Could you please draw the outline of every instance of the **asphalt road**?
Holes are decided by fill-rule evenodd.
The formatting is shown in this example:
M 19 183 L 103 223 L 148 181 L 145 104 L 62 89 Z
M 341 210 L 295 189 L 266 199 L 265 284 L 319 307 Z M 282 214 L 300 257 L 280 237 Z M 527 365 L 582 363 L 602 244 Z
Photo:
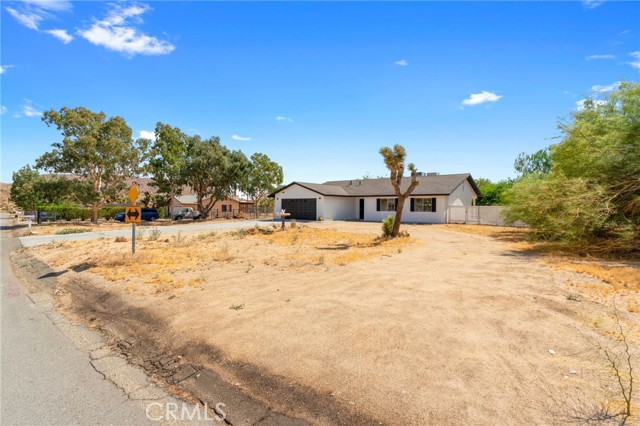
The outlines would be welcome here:
M 122 391 L 106 380 L 92 367 L 88 354 L 78 349 L 27 295 L 25 290 L 13 273 L 9 261 L 9 251 L 17 246 L 17 240 L 8 236 L 7 227 L 11 225 L 7 215 L 1 215 L 0 224 L 3 230 L 0 240 L 0 418 L 1 425 L 131 425 L 158 424 L 147 419 L 145 412 L 136 402 L 128 399 Z
M 183 224 L 171 226 L 160 226 L 156 227 L 150 226 L 143 226 L 146 232 L 153 228 L 158 229 L 162 235 L 175 234 L 179 232 L 184 232 L 214 230 L 223 230 L 245 228 L 250 228 L 256 226 L 269 226 L 275 223 L 280 224 L 271 220 L 259 220 L 255 221 L 205 222 L 193 222 L 189 224 Z M 20 241 L 24 247 L 28 247 L 45 244 L 55 241 L 65 241 L 90 240 L 105 237 L 114 237 L 121 236 L 130 237 L 132 233 L 131 229 L 116 230 L 99 232 L 88 232 L 75 234 L 57 235 L 39 235 L 24 237 L 20 237 Z

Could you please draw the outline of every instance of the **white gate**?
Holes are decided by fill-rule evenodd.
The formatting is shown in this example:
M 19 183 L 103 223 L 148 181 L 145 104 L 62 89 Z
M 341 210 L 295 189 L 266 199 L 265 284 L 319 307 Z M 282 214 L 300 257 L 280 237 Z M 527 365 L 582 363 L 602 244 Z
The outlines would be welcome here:
M 503 212 L 506 207 L 502 206 L 448 206 L 447 223 L 481 224 L 484 225 L 489 225 L 506 226 Z M 527 226 L 523 223 L 519 222 L 512 225 L 514 226 Z

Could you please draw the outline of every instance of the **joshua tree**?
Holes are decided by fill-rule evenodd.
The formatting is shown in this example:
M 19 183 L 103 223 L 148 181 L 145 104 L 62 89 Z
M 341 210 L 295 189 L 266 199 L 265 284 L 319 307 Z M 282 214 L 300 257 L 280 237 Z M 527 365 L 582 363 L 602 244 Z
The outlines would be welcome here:
M 406 151 L 401 145 L 396 144 L 392 149 L 388 147 L 384 147 L 380 149 L 380 154 L 383 156 L 386 167 L 390 170 L 390 179 L 395 191 L 396 196 L 398 200 L 397 203 L 394 223 L 391 237 L 394 238 L 398 235 L 400 226 L 402 213 L 405 200 L 412 192 L 419 183 L 417 179 L 417 171 L 413 163 L 408 163 L 408 168 L 411 172 L 411 181 L 407 189 L 403 193 L 401 189 L 403 176 L 405 167 Z

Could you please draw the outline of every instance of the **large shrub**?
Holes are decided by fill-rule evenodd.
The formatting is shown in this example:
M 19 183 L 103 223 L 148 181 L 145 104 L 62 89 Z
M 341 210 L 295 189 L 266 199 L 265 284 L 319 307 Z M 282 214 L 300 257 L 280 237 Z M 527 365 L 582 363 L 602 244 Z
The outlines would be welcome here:
M 600 185 L 589 183 L 586 179 L 576 178 L 568 178 L 562 175 L 545 177 L 534 175 L 519 180 L 505 195 L 510 206 L 505 212 L 505 219 L 511 223 L 520 220 L 526 223 L 537 231 L 537 235 L 545 239 L 572 241 L 603 235 L 612 228 L 609 218 L 613 213 L 613 206 L 608 198 L 605 190 Z
M 571 120 L 558 123 L 564 139 L 549 148 L 550 168 L 542 172 L 535 170 L 520 179 L 507 194 L 509 206 L 505 214 L 510 221 L 521 220 L 527 223 L 544 237 L 555 240 L 586 240 L 605 236 L 625 247 L 640 247 L 640 84 L 622 82 L 618 91 L 612 93 L 604 100 L 586 100 L 582 106 L 571 114 Z

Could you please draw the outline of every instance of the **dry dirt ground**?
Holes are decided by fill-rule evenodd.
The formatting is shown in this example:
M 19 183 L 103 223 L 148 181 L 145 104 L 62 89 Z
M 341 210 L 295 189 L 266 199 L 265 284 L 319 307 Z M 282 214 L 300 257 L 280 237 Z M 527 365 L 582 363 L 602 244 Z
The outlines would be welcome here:
M 129 243 L 106 239 L 90 242 L 55 243 L 28 250 L 61 274 L 56 293 L 65 312 L 80 319 L 124 324 L 136 336 L 215 371 L 230 382 L 281 411 L 320 424 L 458 425 L 533 424 L 564 423 L 569 415 L 607 401 L 619 408 L 616 383 L 595 349 L 594 343 L 620 348 L 613 306 L 633 350 L 640 343 L 637 297 L 640 284 L 638 264 L 612 264 L 581 271 L 588 262 L 539 255 L 530 251 L 517 231 L 496 232 L 497 228 L 450 226 L 405 226 L 411 237 L 377 244 L 374 238 L 380 231 L 380 224 L 326 222 L 266 234 L 257 230 L 179 235 L 166 240 L 138 242 L 138 254 L 132 259 Z M 604 281 L 597 271 L 625 271 Z

